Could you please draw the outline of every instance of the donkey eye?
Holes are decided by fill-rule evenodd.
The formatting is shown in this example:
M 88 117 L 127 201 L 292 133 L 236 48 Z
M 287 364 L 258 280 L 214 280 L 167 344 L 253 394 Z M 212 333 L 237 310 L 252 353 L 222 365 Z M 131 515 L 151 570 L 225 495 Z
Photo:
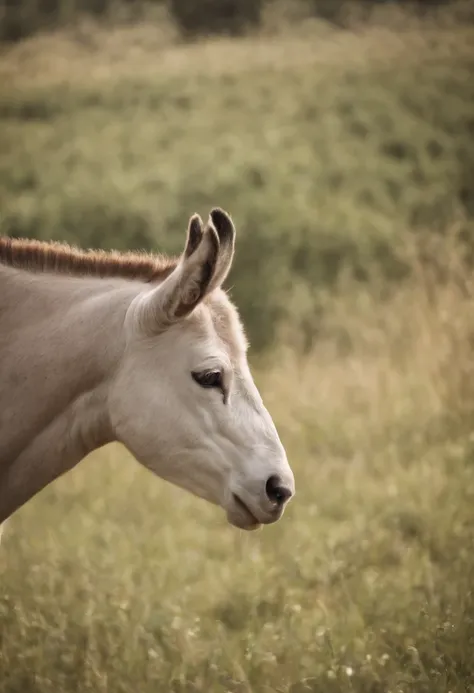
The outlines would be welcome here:
M 211 370 L 213 371 L 196 372 L 192 372 L 192 377 L 201 387 L 206 388 L 214 388 L 223 389 L 223 382 L 222 375 L 221 371 L 217 370 Z

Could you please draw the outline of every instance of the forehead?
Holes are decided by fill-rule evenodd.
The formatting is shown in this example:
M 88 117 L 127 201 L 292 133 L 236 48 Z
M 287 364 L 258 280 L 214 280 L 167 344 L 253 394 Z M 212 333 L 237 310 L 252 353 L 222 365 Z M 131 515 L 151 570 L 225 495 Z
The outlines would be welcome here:
M 196 320 L 202 329 L 213 329 L 219 340 L 224 346 L 232 362 L 239 362 L 245 355 L 248 347 L 248 343 L 236 308 L 222 289 L 215 289 L 205 300 L 199 308 L 194 314 Z

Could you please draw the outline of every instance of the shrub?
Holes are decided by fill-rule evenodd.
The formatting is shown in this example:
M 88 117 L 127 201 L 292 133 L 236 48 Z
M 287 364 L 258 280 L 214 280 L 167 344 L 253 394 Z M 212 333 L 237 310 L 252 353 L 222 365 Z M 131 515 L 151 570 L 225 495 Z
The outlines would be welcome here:
M 240 34 L 251 28 L 256 27 L 260 24 L 263 5 L 263 0 L 202 0 L 198 3 L 193 0 L 169 0 L 170 11 L 181 32 L 188 37 L 201 34 L 214 34 L 218 33 L 236 35 Z
M 17 41 L 44 29 L 50 29 L 75 19 L 82 14 L 89 14 L 100 16 L 106 13 L 116 4 L 116 0 L 73 0 L 69 2 L 62 0 L 3 0 L 3 6 L 0 15 L 0 41 L 7 42 Z

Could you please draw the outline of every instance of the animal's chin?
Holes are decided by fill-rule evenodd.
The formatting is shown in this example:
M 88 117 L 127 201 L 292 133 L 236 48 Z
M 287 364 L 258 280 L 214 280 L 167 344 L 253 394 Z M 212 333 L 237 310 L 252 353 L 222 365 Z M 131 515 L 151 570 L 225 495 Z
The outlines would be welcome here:
M 233 493 L 232 500 L 232 506 L 227 509 L 227 518 L 230 524 L 240 529 L 248 531 L 252 531 L 260 528 L 262 524 L 252 513 L 244 502 L 237 496 Z

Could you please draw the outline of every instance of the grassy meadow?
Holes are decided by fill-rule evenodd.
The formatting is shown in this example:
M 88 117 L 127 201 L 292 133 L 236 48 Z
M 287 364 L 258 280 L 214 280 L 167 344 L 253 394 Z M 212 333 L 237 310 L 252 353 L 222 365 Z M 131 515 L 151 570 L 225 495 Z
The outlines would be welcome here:
M 118 693 L 461 693 L 474 692 L 474 279 L 471 272 L 474 231 L 474 31 L 467 23 L 407 21 L 396 15 L 344 32 L 314 21 L 286 28 L 270 26 L 258 36 L 183 44 L 157 25 L 96 27 L 85 24 L 2 48 L 0 59 L 0 234 L 67 240 L 86 246 L 180 251 L 188 215 L 219 205 L 231 212 L 238 229 L 237 257 L 229 285 L 249 331 L 254 376 L 279 429 L 295 473 L 297 494 L 279 524 L 248 535 L 226 525 L 223 512 L 149 475 L 119 445 L 108 446 L 39 494 L 8 521 L 0 549 L 0 693 L 67 693 L 87 691 Z

